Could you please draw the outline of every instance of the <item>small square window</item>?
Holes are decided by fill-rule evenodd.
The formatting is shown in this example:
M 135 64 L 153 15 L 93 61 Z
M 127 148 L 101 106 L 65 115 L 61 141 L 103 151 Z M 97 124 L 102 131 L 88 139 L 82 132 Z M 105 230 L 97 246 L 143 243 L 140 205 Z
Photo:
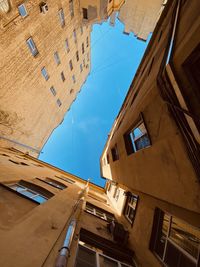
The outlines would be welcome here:
M 86 40 L 86 47 L 89 47 L 89 37 L 87 37 Z
M 63 72 L 61 72 L 61 78 L 63 82 L 65 81 L 65 77 Z
M 25 4 L 22 4 L 18 6 L 18 10 L 20 15 L 22 16 L 20 17 L 26 17 L 28 14 L 26 9 Z
M 26 42 L 33 56 L 36 56 L 38 53 L 37 47 L 36 46 L 31 36 L 30 38 L 26 40 Z
M 62 104 L 60 100 L 61 99 L 57 99 L 57 105 L 60 107 Z
M 72 72 L 73 68 L 72 60 L 69 61 L 70 70 L 71 70 Z
M 83 15 L 83 19 L 88 19 L 88 10 L 86 8 L 82 8 Z
M 57 65 L 59 65 L 61 63 L 60 60 L 58 52 L 55 52 L 54 54 L 54 58 Z
M 49 76 L 45 67 L 44 66 L 41 70 L 41 72 L 46 81 L 49 79 Z
M 58 13 L 60 21 L 61 28 L 62 27 L 66 26 L 65 25 L 65 21 L 64 12 L 62 8 L 58 11 Z
M 52 86 L 50 89 L 51 93 L 55 96 L 57 94 L 55 88 Z

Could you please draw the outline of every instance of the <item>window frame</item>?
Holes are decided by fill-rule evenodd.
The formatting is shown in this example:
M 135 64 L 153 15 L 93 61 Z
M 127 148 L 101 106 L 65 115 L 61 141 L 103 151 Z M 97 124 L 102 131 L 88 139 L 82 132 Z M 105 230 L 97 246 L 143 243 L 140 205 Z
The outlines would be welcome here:
M 130 192 L 126 192 L 127 197 L 126 200 L 124 207 L 124 208 L 123 212 L 124 216 L 131 225 L 132 227 L 136 216 L 137 208 L 138 206 L 139 196 L 134 194 Z M 131 213 L 131 209 L 134 210 L 134 216 L 131 220 L 130 217 L 128 215 Z M 135 198 L 136 199 L 136 203 L 135 206 L 130 202 L 132 202 L 132 198 Z
M 146 124 L 142 113 L 141 113 L 138 120 L 130 127 L 128 131 L 126 131 L 124 135 L 123 134 L 125 146 L 127 154 L 128 155 L 130 155 L 139 151 L 145 149 L 149 147 L 151 147 L 152 143 L 151 140 Z M 148 137 L 149 145 L 146 146 L 141 148 L 137 148 L 136 142 L 144 136 Z M 141 124 L 143 124 L 145 129 L 145 133 L 140 135 L 136 137 L 135 138 L 133 133 Z
M 117 161 L 118 159 L 119 161 L 119 153 L 117 144 L 115 144 L 111 149 L 111 153 L 113 162 Z
M 41 71 L 42 75 L 46 81 L 49 79 L 49 75 L 45 66 L 41 69 Z
M 198 267 L 200 263 L 200 246 L 199 244 L 198 251 L 198 255 L 196 260 L 190 253 L 185 250 L 180 246 L 170 239 L 170 234 L 173 217 L 184 223 L 189 225 L 193 228 L 195 228 L 195 227 L 184 221 L 183 221 L 175 216 L 174 216 L 169 213 L 164 211 L 159 208 L 156 207 L 154 213 L 153 225 L 152 228 L 150 242 L 149 247 L 153 254 L 165 265 L 167 247 L 169 244 L 177 250 L 180 254 L 184 256 L 195 264 L 195 267 Z M 160 256 L 156 250 L 157 243 L 159 239 L 159 235 L 161 234 L 163 227 L 163 223 L 165 214 L 169 217 L 169 222 L 167 226 L 166 236 L 165 238 L 164 245 L 164 249 L 162 257 Z
M 57 65 L 57 66 L 61 64 L 60 58 L 58 52 L 56 52 L 58 51 L 54 52 L 54 59 Z
M 110 213 L 105 210 L 94 205 L 87 201 L 85 207 L 85 212 L 93 215 L 109 223 L 113 221 L 113 220 L 116 221 L 114 214 Z M 113 218 L 111 221 L 110 218 Z M 102 214 L 101 216 L 99 215 Z
M 38 180 L 51 186 L 57 189 L 62 190 L 64 190 L 68 187 L 62 183 L 58 181 L 53 179 L 54 178 L 52 178 L 47 177 L 43 179 L 37 178 Z
M 57 93 L 53 85 L 52 87 L 51 85 L 50 90 L 54 97 L 55 96 L 56 96 Z
M 62 103 L 60 99 L 58 98 L 56 102 L 59 108 L 60 107 L 62 106 Z
M 64 83 L 65 79 L 65 76 L 63 70 L 61 73 L 61 79 Z
M 19 13 L 22 18 L 24 18 L 28 16 L 28 13 L 26 8 L 25 3 L 23 3 L 19 5 L 18 8 Z M 23 15 L 23 11 L 25 11 L 25 15 Z M 21 12 L 20 10 L 21 8 Z
M 34 41 L 33 42 L 33 38 L 31 37 L 29 37 L 26 41 L 26 43 L 31 53 L 34 57 L 36 57 L 38 53 L 39 53 Z

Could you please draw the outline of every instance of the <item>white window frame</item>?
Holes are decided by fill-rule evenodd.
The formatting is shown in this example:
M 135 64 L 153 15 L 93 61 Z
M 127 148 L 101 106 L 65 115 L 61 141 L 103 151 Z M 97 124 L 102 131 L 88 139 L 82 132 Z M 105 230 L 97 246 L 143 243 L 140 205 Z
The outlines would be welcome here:
M 109 220 L 106 213 L 104 213 L 100 208 L 99 210 L 97 206 L 97 208 L 92 206 L 90 206 L 90 203 L 86 203 L 85 210 L 85 211 L 98 217 L 106 221 L 110 221 Z M 101 217 L 99 214 L 100 212 L 102 215 Z M 114 221 L 114 217 L 113 215 L 113 219 Z
M 117 263 L 117 267 L 125 267 L 123 266 L 130 267 L 134 267 L 131 265 L 129 265 L 125 263 L 115 259 L 104 254 L 97 251 L 96 250 L 84 245 L 80 244 L 80 240 L 78 246 L 78 250 L 79 248 L 79 246 L 91 251 L 93 255 L 94 253 L 96 257 L 96 266 L 94 267 L 102 267 L 102 265 L 100 265 L 100 257 L 103 257 L 108 259 L 112 261 L 113 262 Z M 78 251 L 77 254 L 78 256 Z
M 133 194 L 132 195 L 131 197 L 130 195 L 131 199 L 133 197 L 137 200 L 136 201 L 134 206 L 131 202 L 130 204 L 130 201 L 126 203 L 125 209 L 125 213 L 124 214 L 127 220 L 128 220 L 132 225 L 135 219 L 135 215 L 132 221 L 129 217 L 129 213 L 130 214 L 132 208 L 135 212 L 136 212 L 138 201 L 138 196 L 137 196 Z M 128 195 L 127 197 L 129 197 Z
M 45 67 L 44 66 L 41 70 L 42 76 L 45 78 L 46 82 L 49 78 L 48 72 L 47 71 Z

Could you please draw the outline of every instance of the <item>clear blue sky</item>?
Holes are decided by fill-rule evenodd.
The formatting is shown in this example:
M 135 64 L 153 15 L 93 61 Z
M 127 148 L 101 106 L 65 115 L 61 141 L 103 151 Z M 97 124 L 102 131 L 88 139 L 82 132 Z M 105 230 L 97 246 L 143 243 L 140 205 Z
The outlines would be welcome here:
M 136 39 L 133 34 L 127 35 L 123 34 L 123 26 L 117 19 L 115 27 L 110 27 L 108 22 L 101 25 L 94 25 L 91 35 L 91 72 L 77 97 L 76 101 L 72 105 L 70 111 L 66 114 L 63 122 L 53 133 L 40 154 L 40 159 L 85 179 L 91 178 L 92 182 L 104 187 L 104 181 L 100 176 L 100 169 L 99 160 L 109 132 L 122 104 L 141 59 L 147 44 Z

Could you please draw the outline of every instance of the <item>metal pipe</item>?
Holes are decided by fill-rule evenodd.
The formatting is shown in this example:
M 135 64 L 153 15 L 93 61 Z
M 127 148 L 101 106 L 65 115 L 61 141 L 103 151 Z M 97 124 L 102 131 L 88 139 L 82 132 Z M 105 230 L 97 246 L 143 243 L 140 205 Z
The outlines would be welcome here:
M 67 262 L 68 258 L 70 255 L 70 248 L 72 241 L 76 225 L 76 220 L 74 219 L 72 219 L 67 230 L 66 236 L 65 239 L 63 243 L 63 245 L 59 251 L 59 254 L 56 261 L 55 267 L 66 267 Z

